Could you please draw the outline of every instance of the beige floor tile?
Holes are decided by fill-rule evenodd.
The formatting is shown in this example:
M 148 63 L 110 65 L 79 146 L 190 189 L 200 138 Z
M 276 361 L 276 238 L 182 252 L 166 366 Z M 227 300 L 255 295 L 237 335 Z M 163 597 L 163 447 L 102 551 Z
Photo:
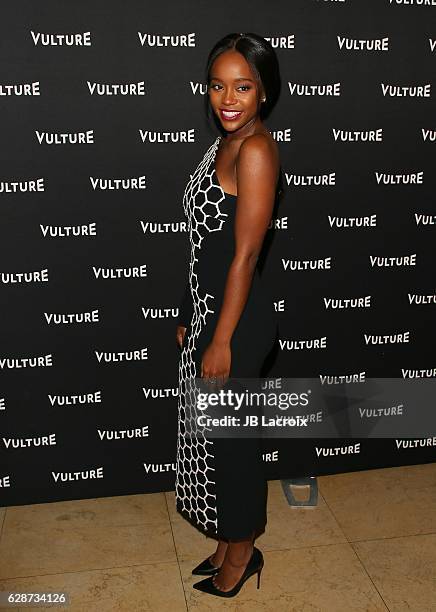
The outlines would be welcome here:
M 352 541 L 396 537 L 436 532 L 436 464 L 421 465 L 363 471 L 319 477 L 319 487 L 322 495 L 348 539 Z
M 329 546 L 323 546 L 294 550 L 264 552 L 265 565 L 262 573 L 260 589 L 256 589 L 257 577 L 251 577 L 235 598 L 227 599 L 201 593 L 191 587 L 194 582 L 201 580 L 201 577 L 191 575 L 192 565 L 188 560 L 181 563 L 184 585 L 189 609 L 204 612 L 215 610 L 240 612 L 388 612 L 386 607 L 349 544 L 336 544 Z
M 263 550 L 276 550 L 346 542 L 347 541 L 321 496 L 318 501 L 318 506 L 314 508 L 294 508 L 289 505 L 283 493 L 280 481 L 268 481 L 268 521 L 265 532 L 256 541 L 258 546 Z M 190 559 L 200 561 L 215 550 L 216 544 L 212 538 L 207 538 L 178 514 L 174 508 L 175 501 L 174 492 L 166 493 L 168 501 L 170 517 L 177 551 L 179 559 Z
M 184 519 L 180 517 L 171 522 L 171 527 L 177 553 L 178 560 L 191 560 L 192 567 L 214 552 L 216 548 L 217 543 L 215 539 L 206 536 Z
M 160 524 L 121 526 L 93 525 L 79 528 L 73 527 L 67 522 L 62 522 L 56 526 L 51 523 L 46 526 L 26 526 L 17 530 L 15 526 L 9 530 L 7 520 L 0 543 L 0 579 L 52 573 L 108 568 L 138 564 L 166 562 L 177 561 L 169 521 Z
M 165 492 L 164 496 L 165 495 L 167 503 L 169 517 L 171 521 L 172 521 L 178 518 L 182 518 L 181 516 L 176 510 L 175 504 L 176 504 L 175 498 L 175 494 L 174 490 L 169 492 Z
M 265 532 L 257 540 L 258 546 L 264 550 L 275 550 L 332 544 L 346 542 L 346 539 L 332 514 L 321 495 L 318 496 L 318 503 L 316 507 L 293 507 L 289 505 L 283 491 L 279 480 L 268 481 L 268 521 Z
M 40 576 L 0 581 L 0 590 L 8 591 L 67 592 L 71 603 L 69 607 L 21 608 L 25 610 L 65 610 L 69 612 L 170 612 L 186 612 L 186 603 L 178 565 L 174 562 L 169 563 L 142 565 L 101 570 Z M 9 612 L 14 608 L 3 608 Z
M 32 526 L 36 528 L 49 525 L 56 526 L 60 525 L 78 527 L 95 525 L 104 526 L 114 526 L 147 524 L 167 522 L 168 518 L 166 502 L 164 493 L 132 495 L 66 501 L 18 506 L 12 506 L 7 509 L 7 529 L 20 529 Z
M 374 541 L 353 543 L 353 546 L 379 591 L 389 609 L 393 612 L 434 612 L 436 608 L 436 534 L 430 534 Z

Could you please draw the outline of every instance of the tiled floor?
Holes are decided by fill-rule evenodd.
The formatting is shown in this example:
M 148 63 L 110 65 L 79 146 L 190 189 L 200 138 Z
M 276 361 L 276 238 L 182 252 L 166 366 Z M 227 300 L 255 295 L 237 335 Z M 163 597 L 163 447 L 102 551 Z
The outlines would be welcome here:
M 278 481 L 269 481 L 268 518 L 267 530 L 255 543 L 264 553 L 265 565 L 258 591 L 255 578 L 250 578 L 235 599 L 221 599 L 192 590 L 192 583 L 201 579 L 191 575 L 191 568 L 214 551 L 214 541 L 203 536 L 174 511 L 174 493 L 139 495 L 0 508 L 0 591 L 63 591 L 69 593 L 71 604 L 65 608 L 32 608 L 36 610 L 63 609 L 73 612 L 113 611 L 146 612 L 212 611 L 253 612 L 259 611 L 284 612 L 436 612 L 436 468 L 436 464 L 365 471 L 318 478 L 320 496 L 317 508 L 293 508 L 288 505 Z

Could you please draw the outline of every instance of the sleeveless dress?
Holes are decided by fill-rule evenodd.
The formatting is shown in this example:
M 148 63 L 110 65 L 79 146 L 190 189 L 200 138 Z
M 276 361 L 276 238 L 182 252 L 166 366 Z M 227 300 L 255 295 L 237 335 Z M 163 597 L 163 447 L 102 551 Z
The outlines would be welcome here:
M 262 457 L 261 439 L 255 438 L 208 438 L 206 428 L 198 425 L 196 418 L 201 414 L 193 400 L 192 380 L 201 376 L 201 360 L 205 349 L 211 341 L 221 310 L 228 271 L 234 255 L 234 224 L 238 197 L 225 193 L 218 182 L 215 167 L 215 157 L 221 137 L 219 135 L 208 149 L 186 186 L 183 198 L 183 207 L 187 220 L 190 249 L 189 276 L 179 310 L 178 324 L 186 327 L 179 363 L 178 408 L 178 427 L 175 492 L 177 512 L 208 536 L 226 539 L 242 539 L 251 535 L 253 531 L 262 532 L 266 524 L 267 484 Z M 259 270 L 256 266 L 246 304 L 231 339 L 231 367 L 229 377 L 244 378 L 259 377 L 262 364 L 276 340 L 277 321 L 271 298 L 262 286 Z

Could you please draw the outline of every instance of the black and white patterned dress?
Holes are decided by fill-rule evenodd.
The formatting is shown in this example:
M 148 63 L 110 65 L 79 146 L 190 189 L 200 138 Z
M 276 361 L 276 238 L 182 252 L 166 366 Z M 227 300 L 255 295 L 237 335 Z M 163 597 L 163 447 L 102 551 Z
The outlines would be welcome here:
M 243 538 L 266 524 L 267 483 L 265 477 L 259 439 L 239 439 L 207 438 L 207 429 L 199 426 L 196 419 L 201 413 L 195 405 L 192 381 L 201 375 L 201 358 L 212 338 L 222 305 L 227 275 L 234 253 L 234 225 L 237 203 L 237 196 L 225 193 L 218 182 L 215 167 L 215 157 L 221 137 L 219 135 L 206 152 L 186 186 L 183 198 L 183 208 L 187 219 L 190 244 L 189 278 L 180 307 L 178 323 L 187 327 L 182 347 L 179 366 L 178 429 L 176 473 L 176 506 L 179 513 L 202 531 L 213 536 L 232 539 Z M 231 378 L 258 377 L 263 361 L 273 345 L 276 336 L 277 322 L 271 299 L 262 286 L 259 271 L 256 267 L 246 305 L 231 339 Z

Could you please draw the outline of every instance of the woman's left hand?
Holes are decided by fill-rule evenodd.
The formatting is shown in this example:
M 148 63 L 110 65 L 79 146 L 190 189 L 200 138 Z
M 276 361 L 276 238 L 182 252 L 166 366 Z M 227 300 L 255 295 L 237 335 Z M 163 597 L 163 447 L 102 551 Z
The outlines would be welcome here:
M 205 379 L 209 384 L 213 384 L 215 388 L 220 388 L 227 380 L 230 374 L 231 360 L 231 350 L 230 343 L 217 343 L 212 341 L 205 350 L 202 358 L 201 367 L 201 377 Z M 212 381 L 209 383 L 208 379 L 215 378 L 216 382 Z

